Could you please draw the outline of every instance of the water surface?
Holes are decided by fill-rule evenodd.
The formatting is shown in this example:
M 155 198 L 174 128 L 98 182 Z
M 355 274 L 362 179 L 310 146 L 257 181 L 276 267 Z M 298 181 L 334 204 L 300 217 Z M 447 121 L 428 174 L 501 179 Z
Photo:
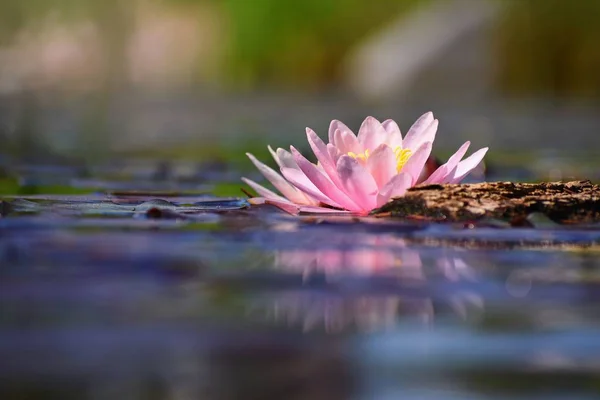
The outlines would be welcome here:
M 52 170 L 24 165 L 17 172 L 21 186 L 41 189 L 1 198 L 0 237 L 0 397 L 8 399 L 192 399 L 203 398 L 226 399 L 378 399 L 415 398 L 419 399 L 594 398 L 600 393 L 600 306 L 599 229 L 541 223 L 535 228 L 512 228 L 494 221 L 469 224 L 438 224 L 388 219 L 309 216 L 291 217 L 270 206 L 252 207 L 241 197 L 215 197 L 220 185 L 235 185 L 240 173 L 180 167 L 188 178 L 175 180 L 165 169 L 128 164 L 114 169 L 106 167 L 84 171 L 69 166 Z M 86 194 L 50 195 L 42 190 L 49 183 L 90 192 Z

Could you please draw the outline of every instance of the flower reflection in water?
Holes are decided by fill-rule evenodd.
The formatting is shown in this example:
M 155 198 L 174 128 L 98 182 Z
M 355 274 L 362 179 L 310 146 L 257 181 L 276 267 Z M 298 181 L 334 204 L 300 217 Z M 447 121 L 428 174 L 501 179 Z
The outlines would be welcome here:
M 277 323 L 309 331 L 324 331 L 334 333 L 356 330 L 361 331 L 374 331 L 392 328 L 402 323 L 415 322 L 427 327 L 432 325 L 434 314 L 440 314 L 442 310 L 451 310 L 451 314 L 466 319 L 474 314 L 480 314 L 483 308 L 482 298 L 474 293 L 458 287 L 460 282 L 476 280 L 476 273 L 455 252 L 424 248 L 418 249 L 408 247 L 403 239 L 390 236 L 374 236 L 362 234 L 344 235 L 331 246 L 324 248 L 322 244 L 315 249 L 306 248 L 275 251 L 274 267 L 285 273 L 297 274 L 302 277 L 302 285 L 295 290 L 286 290 L 262 300 L 259 308 L 264 312 L 267 308 L 267 318 Z

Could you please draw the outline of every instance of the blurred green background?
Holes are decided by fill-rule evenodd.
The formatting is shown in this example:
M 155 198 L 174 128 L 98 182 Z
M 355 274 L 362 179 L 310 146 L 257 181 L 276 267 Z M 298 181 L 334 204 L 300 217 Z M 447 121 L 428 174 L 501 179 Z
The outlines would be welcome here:
M 163 63 L 186 63 L 187 76 L 169 76 L 168 72 L 151 77 L 152 85 L 169 84 L 168 80 L 197 84 L 214 84 L 234 90 L 251 89 L 267 85 L 296 90 L 319 89 L 340 85 L 344 59 L 362 39 L 386 27 L 392 21 L 438 1 L 451 4 L 452 0 L 306 0 L 283 2 L 276 0 L 159 0 L 130 1 L 115 0 L 0 0 L 0 39 L 3 65 L 11 53 L 30 50 L 29 58 L 19 59 L 23 67 L 41 75 L 48 74 L 49 84 L 61 86 L 75 85 L 73 76 L 61 80 L 68 71 L 47 71 L 54 65 L 30 65 L 39 62 L 79 62 L 75 70 L 88 68 L 94 71 L 93 77 L 105 79 L 93 82 L 93 86 L 101 86 L 111 82 L 135 83 L 135 56 L 142 58 L 145 44 L 167 54 L 170 46 L 181 58 L 165 59 Z M 600 3 L 594 0 L 481 0 L 481 2 L 497 3 L 501 8 L 493 23 L 494 33 L 490 35 L 497 75 L 495 85 L 504 92 L 517 95 L 599 96 L 600 92 L 600 54 L 598 50 Z M 5 65 L 2 81 L 10 79 Z M 103 64 L 101 68 L 85 61 Z M 86 71 L 70 71 L 82 75 Z
M 265 154 L 264 145 L 302 144 L 304 126 L 311 126 L 323 135 L 329 120 L 339 118 L 356 128 L 365 115 L 397 119 L 405 131 L 416 116 L 430 109 L 439 115 L 445 132 L 439 143 L 442 153 L 466 138 L 505 152 L 509 158 L 544 139 L 542 147 L 577 154 L 597 145 L 594 132 L 600 125 L 596 114 L 600 91 L 600 25 L 595 21 L 600 13 L 600 2 L 593 0 L 311 0 L 285 1 L 273 0 L 0 0 L 0 137 L 4 154 L 38 160 L 52 154 L 94 160 L 125 154 L 197 159 L 205 157 L 242 158 L 245 149 Z M 566 134 L 579 142 L 565 148 L 562 142 Z

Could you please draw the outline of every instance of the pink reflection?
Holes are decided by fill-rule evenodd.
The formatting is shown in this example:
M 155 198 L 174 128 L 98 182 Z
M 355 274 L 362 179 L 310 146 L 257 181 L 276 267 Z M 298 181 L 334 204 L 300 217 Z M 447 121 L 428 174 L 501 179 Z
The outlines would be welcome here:
M 407 278 L 423 279 L 421 259 L 418 252 L 405 247 L 404 240 L 388 236 L 376 236 L 358 234 L 335 244 L 328 243 L 328 247 L 316 244 L 323 249 L 309 250 L 305 249 L 285 250 L 275 253 L 275 267 L 283 270 L 297 272 L 305 274 L 310 273 L 323 273 L 327 275 L 344 274 L 375 274 L 392 273 Z
M 420 252 L 425 256 L 428 249 L 408 248 L 404 240 L 390 236 L 357 235 L 353 240 L 354 246 L 339 240 L 333 247 L 312 250 L 304 249 L 282 250 L 275 252 L 274 267 L 282 271 L 301 275 L 308 281 L 313 274 L 324 274 L 326 281 L 333 282 L 344 277 L 384 277 L 399 288 L 398 292 L 377 293 L 375 288 L 362 293 L 310 290 L 287 291 L 268 298 L 260 307 L 270 321 L 308 331 L 323 330 L 329 333 L 336 333 L 349 330 L 374 331 L 393 328 L 401 323 L 416 323 L 430 328 L 433 324 L 435 315 L 439 308 L 451 310 L 450 314 L 465 320 L 479 316 L 483 310 L 483 300 L 475 293 L 453 290 L 445 297 L 432 299 L 434 293 L 428 294 L 436 285 L 476 279 L 476 273 L 463 259 L 452 254 L 423 262 Z M 406 291 L 406 287 L 419 289 L 418 295 L 411 295 Z

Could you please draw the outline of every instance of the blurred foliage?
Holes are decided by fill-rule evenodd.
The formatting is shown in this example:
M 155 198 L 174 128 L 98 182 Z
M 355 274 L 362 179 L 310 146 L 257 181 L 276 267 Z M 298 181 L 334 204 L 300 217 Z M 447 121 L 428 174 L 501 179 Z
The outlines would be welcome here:
M 132 6 L 129 1 L 116 0 L 0 0 L 0 46 L 10 43 L 23 31 L 27 32 L 37 26 L 43 26 L 45 22 L 49 21 L 67 24 L 84 20 L 93 23 L 104 39 L 102 51 L 105 58 L 110 60 L 103 83 L 107 90 L 121 85 L 126 67 L 126 59 L 125 55 L 126 39 L 131 32 L 132 26 Z
M 103 20 L 112 19 L 123 13 L 126 3 L 121 0 L 28 0 L 24 1 L 18 0 L 0 0 L 0 43 L 11 40 L 16 33 L 21 29 L 27 26 L 33 22 L 39 22 L 51 15 L 52 17 L 63 19 L 66 23 L 70 20 L 84 18 L 95 20 Z
M 308 0 L 289 2 L 278 0 L 217 0 L 223 5 L 226 15 L 229 20 L 230 36 L 229 51 L 225 59 L 227 76 L 231 84 L 250 86 L 258 82 L 287 86 L 292 83 L 301 87 L 322 85 L 335 81 L 339 73 L 340 62 L 355 43 L 362 39 L 371 31 L 380 29 L 397 17 L 402 12 L 417 4 L 425 3 L 429 0 L 377 0 L 377 6 L 363 0 Z
M 49 194 L 70 194 L 74 195 L 79 194 L 86 194 L 93 193 L 94 190 L 87 188 L 79 188 L 67 185 L 39 185 L 23 184 L 19 183 L 18 179 L 13 177 L 6 177 L 4 178 L 0 178 L 0 195 L 26 195 Z
M 600 25 L 597 20 L 600 15 L 600 0 L 501 0 L 507 6 L 497 34 L 497 53 L 498 86 L 508 93 L 523 95 L 539 95 L 565 97 L 569 96 L 582 97 L 598 96 L 600 92 Z
M 282 88 L 322 88 L 335 83 L 340 75 L 343 59 L 354 46 L 371 32 L 381 29 L 404 12 L 433 0 L 377 0 L 371 3 L 360 0 L 302 0 L 290 2 L 278 0 L 151 0 L 147 2 L 164 6 L 190 5 L 190 12 L 203 11 L 196 5 L 208 5 L 219 13 L 218 53 L 219 62 L 218 75 L 209 77 L 234 88 L 252 88 L 262 85 L 270 85 Z M 600 0 L 495 0 L 505 5 L 505 13 L 499 22 L 495 44 L 497 57 L 494 61 L 499 88 L 507 92 L 522 95 L 579 96 L 597 96 L 600 92 L 600 33 L 600 25 L 596 21 L 600 11 Z M 135 23 L 134 9 L 145 1 L 111 0 L 0 0 L 0 45 L 8 43 L 25 28 L 30 28 L 50 17 L 65 22 L 85 19 L 95 24 L 105 39 L 104 50 L 113 70 L 107 71 L 108 87 L 119 87 L 126 72 L 125 43 Z
M 431 0 L 377 0 L 377 6 L 361 0 L 306 0 L 290 2 L 275 0 L 165 0 L 151 2 L 166 6 L 185 5 L 192 6 L 206 4 L 219 11 L 222 31 L 218 33 L 220 53 L 214 56 L 222 58 L 219 79 L 227 85 L 242 88 L 265 84 L 301 87 L 318 87 L 335 81 L 343 58 L 353 45 L 371 31 L 379 29 L 402 12 L 417 4 L 424 3 Z M 121 0 L 0 0 L 0 44 L 9 42 L 23 29 L 44 21 L 48 17 L 67 23 L 71 20 L 84 19 L 93 23 L 100 29 L 113 64 L 119 69 L 120 57 L 125 59 L 122 47 L 135 21 L 132 12 L 140 2 Z M 196 12 L 197 8 L 190 7 L 190 12 Z M 118 69 L 111 75 L 120 75 Z

